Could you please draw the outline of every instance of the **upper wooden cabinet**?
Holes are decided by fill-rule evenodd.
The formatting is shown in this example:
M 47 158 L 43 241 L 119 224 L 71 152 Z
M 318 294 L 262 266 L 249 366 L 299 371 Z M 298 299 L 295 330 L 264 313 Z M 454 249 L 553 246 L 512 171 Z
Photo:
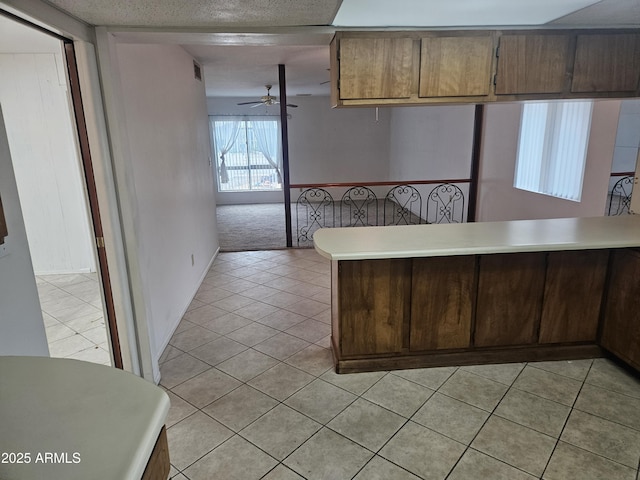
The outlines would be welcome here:
M 352 32 L 338 32 L 332 43 L 332 101 L 334 105 L 371 105 L 428 103 L 446 98 L 454 102 L 477 101 L 483 101 L 491 91 L 492 73 L 494 63 L 495 35 L 491 32 L 452 34 L 440 32 L 428 35 L 417 32 L 407 32 L 407 34 L 378 32 L 379 38 L 376 33 Z
M 346 38 L 341 41 L 340 48 L 340 93 L 342 99 L 359 99 L 408 98 L 411 94 L 413 68 L 413 40 L 409 38 Z
M 428 30 L 385 32 L 337 31 L 331 45 L 332 106 L 412 105 L 446 103 L 484 103 L 504 101 L 559 99 L 640 97 L 640 29 L 613 30 L 595 29 L 555 30 L 489 30 L 432 31 Z
M 578 35 L 576 48 L 575 61 L 571 91 L 576 92 L 633 92 L 638 90 L 640 79 L 640 34 L 611 34 L 607 35 Z
M 419 82 L 419 97 L 450 97 L 473 96 L 485 96 L 490 93 L 493 46 L 493 38 L 489 36 L 468 36 L 463 37 L 437 37 L 421 38 L 421 56 Z
M 503 35 L 500 39 L 495 93 L 499 95 L 510 94 L 560 93 L 564 90 L 567 77 L 567 71 L 570 37 L 566 35 L 541 35 L 521 34 L 519 35 Z

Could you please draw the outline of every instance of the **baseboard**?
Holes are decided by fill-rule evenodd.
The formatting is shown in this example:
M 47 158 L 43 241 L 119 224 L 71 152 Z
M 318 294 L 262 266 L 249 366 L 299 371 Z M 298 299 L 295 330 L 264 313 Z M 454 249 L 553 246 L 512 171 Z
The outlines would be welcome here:
M 80 268 L 82 269 L 66 270 L 42 271 L 34 271 L 35 276 L 46 275 L 64 275 L 79 274 L 83 274 L 96 273 L 96 270 L 91 268 Z
M 167 347 L 170 341 L 193 300 L 204 279 L 208 273 L 213 263 L 220 252 L 220 247 L 218 247 L 203 272 L 198 282 L 196 287 L 185 306 L 182 308 L 173 328 L 171 329 L 170 333 L 162 344 L 162 346 L 157 357 L 152 360 L 159 366 L 159 360 Z M 154 380 L 156 384 L 159 384 L 161 379 L 160 370 L 158 367 L 157 371 L 157 375 L 154 375 Z

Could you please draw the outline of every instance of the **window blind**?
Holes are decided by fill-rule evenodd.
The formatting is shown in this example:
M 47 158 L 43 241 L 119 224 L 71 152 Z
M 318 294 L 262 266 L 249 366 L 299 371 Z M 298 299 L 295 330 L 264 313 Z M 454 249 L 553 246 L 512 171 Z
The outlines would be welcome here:
M 591 120 L 592 101 L 566 102 L 528 103 L 523 106 L 514 185 L 517 188 L 580 202 Z

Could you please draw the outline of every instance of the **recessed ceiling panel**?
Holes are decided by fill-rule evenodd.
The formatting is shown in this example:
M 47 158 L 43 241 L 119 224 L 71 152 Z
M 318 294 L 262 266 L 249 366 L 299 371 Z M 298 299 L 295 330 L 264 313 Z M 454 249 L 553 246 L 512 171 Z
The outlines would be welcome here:
M 449 27 L 524 25 L 541 25 L 596 3 L 595 0 L 419 0 L 344 0 L 332 25 L 339 27 Z
M 589 7 L 555 20 L 551 24 L 559 26 L 626 26 L 624 25 L 637 27 L 640 26 L 640 0 L 602 0 Z
M 207 96 L 216 96 L 239 97 L 264 95 L 265 91 L 264 85 L 269 84 L 276 86 L 279 80 L 278 69 L 279 64 L 285 65 L 287 86 L 287 91 L 290 96 L 301 94 L 322 95 L 329 96 L 329 46 L 217 46 L 192 45 L 183 47 L 203 64 Z

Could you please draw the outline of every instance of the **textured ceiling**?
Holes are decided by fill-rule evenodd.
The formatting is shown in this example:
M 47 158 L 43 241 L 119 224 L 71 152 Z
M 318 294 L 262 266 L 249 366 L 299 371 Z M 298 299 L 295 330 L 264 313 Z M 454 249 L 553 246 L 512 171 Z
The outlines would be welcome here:
M 300 94 L 329 95 L 328 77 L 329 55 L 328 45 L 334 31 L 333 22 L 340 18 L 339 7 L 355 12 L 355 19 L 367 17 L 367 9 L 376 8 L 370 24 L 360 25 L 375 27 L 409 24 L 405 26 L 459 27 L 464 17 L 464 28 L 517 25 L 561 27 L 640 26 L 640 0 L 312 0 L 44 0 L 91 25 L 108 25 L 120 41 L 134 43 L 179 43 L 203 65 L 208 96 L 242 96 L 253 97 L 263 95 L 265 83 L 277 85 L 277 64 L 282 63 L 287 66 L 287 91 L 290 96 Z M 476 11 L 480 4 L 482 14 L 468 16 L 470 11 Z
M 348 0 L 43 0 L 92 25 L 163 28 L 167 27 L 186 28 L 317 26 L 339 25 L 344 26 L 423 26 L 427 27 L 446 26 L 531 25 L 551 23 L 557 24 L 593 26 L 618 25 L 640 25 L 640 0 Z
M 152 27 L 224 27 L 228 26 L 241 27 L 245 26 L 260 27 L 290 26 L 299 25 L 330 25 L 340 4 L 340 0 L 48 0 L 48 2 L 86 22 L 95 25 L 139 26 Z

